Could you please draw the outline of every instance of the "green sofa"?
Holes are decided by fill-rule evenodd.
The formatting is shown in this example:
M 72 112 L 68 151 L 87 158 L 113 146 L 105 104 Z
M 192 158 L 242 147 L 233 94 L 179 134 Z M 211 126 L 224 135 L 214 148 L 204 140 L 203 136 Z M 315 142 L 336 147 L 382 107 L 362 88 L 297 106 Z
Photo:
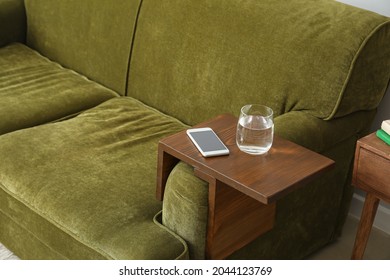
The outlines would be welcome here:
M 388 85 L 390 74 L 390 19 L 331 0 L 249 0 L 245 1 L 229 0 L 0 0 L 0 241 L 22 259 L 205 259 L 208 184 L 193 175 L 192 168 L 181 162 L 169 175 L 163 203 L 155 198 L 158 140 L 223 113 L 238 115 L 241 106 L 251 103 L 262 103 L 273 108 L 275 115 L 275 134 L 327 156 L 336 162 L 335 169 L 277 201 L 275 227 L 228 257 L 232 259 L 302 259 L 336 239 L 341 233 L 353 191 L 350 185 L 351 168 L 356 140 L 368 132 L 377 107 Z

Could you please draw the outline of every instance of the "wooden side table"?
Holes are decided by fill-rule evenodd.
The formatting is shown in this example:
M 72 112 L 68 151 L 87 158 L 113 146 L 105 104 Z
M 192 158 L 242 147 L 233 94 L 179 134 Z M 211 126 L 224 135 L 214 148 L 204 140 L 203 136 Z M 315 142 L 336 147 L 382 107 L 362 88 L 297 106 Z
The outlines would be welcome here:
M 230 154 L 225 156 L 205 158 L 199 152 L 184 131 L 163 139 L 159 142 L 158 153 L 157 198 L 163 200 L 165 185 L 170 172 L 179 160 L 183 161 L 193 166 L 195 175 L 209 183 L 209 204 L 206 247 L 206 257 L 210 259 L 222 259 L 244 246 L 273 227 L 275 218 L 276 201 L 283 196 L 313 179 L 333 167 L 334 162 L 323 156 L 291 142 L 275 136 L 273 146 L 266 155 L 256 156 L 250 155 L 240 151 L 235 142 L 237 119 L 231 115 L 221 115 L 214 119 L 200 124 L 195 127 L 211 127 L 230 150 Z
M 362 259 L 368 240 L 375 217 L 380 199 L 390 202 L 390 147 L 380 139 L 376 137 L 375 133 L 373 133 L 359 140 L 358 140 L 355 153 L 354 169 L 353 174 L 352 183 L 354 186 L 363 190 L 367 193 L 356 237 L 351 259 Z

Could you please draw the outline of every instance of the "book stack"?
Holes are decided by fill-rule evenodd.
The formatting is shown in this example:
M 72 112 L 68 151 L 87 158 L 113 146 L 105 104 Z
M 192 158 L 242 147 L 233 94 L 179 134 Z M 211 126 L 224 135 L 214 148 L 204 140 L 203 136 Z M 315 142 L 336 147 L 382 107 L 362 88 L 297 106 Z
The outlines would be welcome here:
M 386 144 L 390 145 L 390 120 L 384 120 L 381 125 L 381 129 L 377 130 L 376 134 L 378 138 L 379 138 L 385 142 Z

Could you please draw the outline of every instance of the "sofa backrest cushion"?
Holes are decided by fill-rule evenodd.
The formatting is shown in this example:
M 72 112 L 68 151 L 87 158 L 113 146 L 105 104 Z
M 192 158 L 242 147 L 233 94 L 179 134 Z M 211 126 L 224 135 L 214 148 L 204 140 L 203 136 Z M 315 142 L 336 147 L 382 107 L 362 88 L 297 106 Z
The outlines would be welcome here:
M 10 43 L 17 42 L 25 42 L 26 38 L 26 18 L 24 4 L 24 0 L 16 0 L 8 1 L 0 0 L 0 48 Z
M 273 107 L 276 116 L 294 110 L 304 110 L 320 118 L 329 119 L 355 111 L 375 108 L 383 95 L 390 75 L 390 23 L 388 18 L 331 0 L 296 0 L 292 1 L 276 0 L 163 0 L 144 0 L 140 12 L 131 61 L 128 87 L 128 94 L 189 124 L 194 124 L 220 113 L 230 112 L 237 115 L 242 105 L 253 103 L 260 103 Z
M 70 68 L 114 90 L 123 95 L 125 94 L 128 63 L 135 23 L 139 8 L 140 0 L 65 0 L 25 0 L 28 27 L 27 34 L 27 44 L 42 54 L 66 67 Z

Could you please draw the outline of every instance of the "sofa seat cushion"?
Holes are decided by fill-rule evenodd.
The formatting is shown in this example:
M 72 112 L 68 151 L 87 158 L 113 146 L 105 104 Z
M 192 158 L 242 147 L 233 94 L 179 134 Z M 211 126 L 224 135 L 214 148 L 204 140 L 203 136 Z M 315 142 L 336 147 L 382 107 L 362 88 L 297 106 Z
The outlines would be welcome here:
M 118 96 L 116 93 L 94 82 L 89 80 L 73 71 L 66 69 L 42 56 L 35 51 L 22 44 L 16 43 L 0 49 L 0 135 L 8 132 L 41 124 L 66 117 L 95 106 L 111 98 Z
M 153 109 L 129 97 L 116 97 L 69 120 L 43 125 L 6 134 L 0 137 L 0 184 L 1 192 L 0 211 L 40 239 L 45 244 L 60 252 L 65 258 L 76 259 L 98 258 L 97 254 L 101 257 L 109 259 L 165 259 L 188 258 L 187 247 L 181 239 L 154 221 L 155 215 L 161 211 L 161 204 L 155 197 L 158 139 L 186 128 L 182 123 Z

